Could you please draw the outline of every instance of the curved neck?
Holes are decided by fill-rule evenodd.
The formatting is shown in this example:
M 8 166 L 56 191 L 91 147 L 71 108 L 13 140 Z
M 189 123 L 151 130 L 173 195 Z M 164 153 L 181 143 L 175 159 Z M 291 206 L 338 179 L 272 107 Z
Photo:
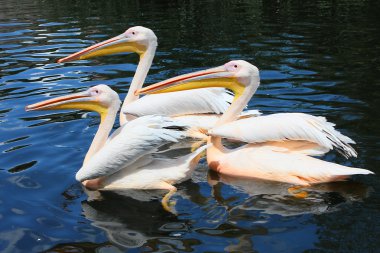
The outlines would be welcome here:
M 252 78 L 251 83 L 248 84 L 241 95 L 239 94 L 235 94 L 235 98 L 230 106 L 227 110 L 217 122 L 214 127 L 217 127 L 222 125 L 233 121 L 237 119 L 248 103 L 256 91 L 258 87 L 260 82 L 258 78 Z M 211 137 L 208 139 L 208 143 L 212 143 L 212 147 L 219 152 L 224 152 L 227 150 L 222 144 L 221 137 Z
M 157 45 L 157 41 L 156 43 L 153 43 L 148 47 L 146 52 L 140 55 L 140 60 L 138 65 L 134 76 L 127 94 L 125 98 L 122 106 L 122 110 L 129 104 L 133 102 L 139 98 L 139 96 L 135 95 L 135 91 L 142 88 L 143 85 L 146 77 L 153 61 Z M 120 125 L 122 125 L 126 123 L 127 122 L 127 118 L 125 114 L 121 113 L 120 114 Z
M 94 155 L 104 146 L 112 129 L 115 120 L 119 107 L 119 106 L 120 105 L 108 108 L 105 112 L 100 113 L 101 119 L 101 121 L 96 134 L 85 157 L 83 164 L 84 164 Z
M 248 103 L 257 89 L 259 85 L 259 80 L 255 79 L 257 78 L 252 78 L 252 80 L 250 84 L 246 86 L 246 87 L 241 95 L 239 94 L 235 94 L 235 97 L 229 108 L 227 110 L 217 122 L 215 126 L 214 127 L 220 126 L 227 123 L 231 122 L 237 119 Z

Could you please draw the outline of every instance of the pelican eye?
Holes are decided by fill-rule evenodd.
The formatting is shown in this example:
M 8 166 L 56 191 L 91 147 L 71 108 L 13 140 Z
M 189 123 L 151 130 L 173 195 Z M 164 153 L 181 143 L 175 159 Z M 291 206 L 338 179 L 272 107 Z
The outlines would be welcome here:
M 100 91 L 96 89 L 95 89 L 91 91 L 91 94 L 94 95 L 99 95 Z

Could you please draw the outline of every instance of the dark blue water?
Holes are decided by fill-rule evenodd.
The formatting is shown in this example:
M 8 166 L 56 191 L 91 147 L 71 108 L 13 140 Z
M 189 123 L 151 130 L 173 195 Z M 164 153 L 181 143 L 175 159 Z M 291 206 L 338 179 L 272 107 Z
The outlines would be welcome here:
M 223 252 L 375 252 L 380 248 L 380 171 L 379 165 L 380 47 L 379 2 L 372 1 L 241 1 L 14 1 L 0 0 L 0 248 L 1 252 Z M 81 164 L 99 122 L 97 115 L 80 111 L 50 112 L 24 112 L 25 105 L 55 96 L 75 92 L 100 83 L 108 84 L 124 98 L 138 61 L 137 55 L 110 56 L 64 64 L 54 63 L 60 58 L 92 44 L 117 35 L 134 25 L 142 25 L 153 29 L 159 39 L 159 48 L 146 83 L 153 83 L 179 74 L 220 65 L 232 59 L 244 59 L 260 67 L 263 84 L 248 106 L 266 113 L 283 112 L 303 112 L 324 116 L 337 124 L 337 128 L 357 142 L 358 159 L 346 160 L 332 151 L 323 159 L 346 165 L 370 169 L 378 174 L 373 176 L 358 176 L 347 182 L 316 186 L 309 189 L 309 198 L 299 199 L 287 194 L 287 185 L 256 181 L 245 181 L 222 177 L 208 171 L 204 160 L 190 180 L 178 186 L 179 192 L 175 195 L 177 216 L 164 211 L 158 200 L 145 201 L 108 194 L 98 201 L 88 201 L 86 195 L 74 176 Z

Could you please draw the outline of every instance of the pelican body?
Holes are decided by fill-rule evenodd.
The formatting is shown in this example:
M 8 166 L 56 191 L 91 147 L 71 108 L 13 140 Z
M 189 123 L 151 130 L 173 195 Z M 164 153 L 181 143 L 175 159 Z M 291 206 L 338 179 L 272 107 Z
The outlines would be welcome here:
M 260 81 L 259 70 L 247 61 L 238 60 L 229 62 L 222 66 L 175 77 L 158 83 L 139 90 L 137 94 L 154 94 L 209 87 L 223 87 L 232 90 L 235 96 L 231 105 L 212 129 L 208 131 L 209 135 L 207 153 L 207 161 L 210 168 L 220 173 L 233 176 L 261 179 L 284 182 L 297 185 L 306 185 L 344 180 L 351 175 L 360 174 L 373 174 L 369 170 L 348 167 L 311 157 L 324 154 L 335 147 L 347 157 L 356 156 L 356 151 L 349 145 L 355 142 L 334 129 L 334 124 L 327 122 L 325 118 L 299 113 L 283 113 L 238 120 L 239 116 L 259 86 Z M 221 142 L 222 138 L 234 139 L 250 143 L 235 149 L 228 149 Z
M 170 210 L 168 203 L 170 196 L 177 190 L 173 184 L 188 180 L 200 157 L 200 153 L 207 147 L 205 145 L 194 152 L 176 159 L 159 159 L 152 156 L 162 145 L 177 142 L 185 137 L 186 126 L 168 117 L 150 115 L 139 118 L 121 127 L 118 135 L 108 141 L 108 137 L 112 129 L 120 104 L 118 94 L 106 85 L 98 85 L 86 91 L 47 100 L 27 106 L 26 111 L 46 110 L 79 109 L 93 111 L 99 113 L 101 120 L 99 127 L 84 160 L 83 165 L 76 174 L 76 179 L 81 182 L 87 188 L 93 190 L 105 190 L 120 191 L 128 189 L 161 189 L 170 191 L 163 199 L 163 205 L 166 210 Z

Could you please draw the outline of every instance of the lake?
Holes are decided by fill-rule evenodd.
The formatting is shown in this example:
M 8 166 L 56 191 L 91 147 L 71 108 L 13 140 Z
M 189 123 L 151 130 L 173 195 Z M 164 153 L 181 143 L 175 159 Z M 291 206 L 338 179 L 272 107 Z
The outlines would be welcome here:
M 0 0 L 0 252 L 310 252 L 377 252 L 380 247 L 380 136 L 379 132 L 380 84 L 380 42 L 379 1 L 243 1 L 88 1 Z M 203 158 L 191 179 L 177 186 L 179 191 L 174 195 L 176 215 L 163 211 L 159 200 L 135 199 L 108 193 L 100 200 L 90 201 L 74 175 L 81 165 L 99 122 L 97 114 L 80 111 L 55 111 L 25 112 L 24 106 L 52 97 L 76 92 L 98 84 L 108 84 L 124 98 L 138 62 L 138 55 L 125 54 L 63 64 L 57 64 L 56 60 L 90 45 L 115 36 L 136 25 L 149 26 L 156 34 L 160 43 L 146 83 L 150 84 L 181 74 L 221 65 L 233 59 L 243 59 L 256 65 L 261 71 L 261 86 L 249 103 L 249 109 L 259 109 L 265 114 L 284 112 L 302 112 L 327 117 L 343 133 L 355 140 L 359 157 L 347 160 L 333 150 L 322 159 L 345 165 L 373 170 L 377 175 L 357 176 L 346 182 L 317 185 L 308 189 L 309 197 L 302 199 L 288 194 L 286 184 L 231 178 L 210 172 Z

